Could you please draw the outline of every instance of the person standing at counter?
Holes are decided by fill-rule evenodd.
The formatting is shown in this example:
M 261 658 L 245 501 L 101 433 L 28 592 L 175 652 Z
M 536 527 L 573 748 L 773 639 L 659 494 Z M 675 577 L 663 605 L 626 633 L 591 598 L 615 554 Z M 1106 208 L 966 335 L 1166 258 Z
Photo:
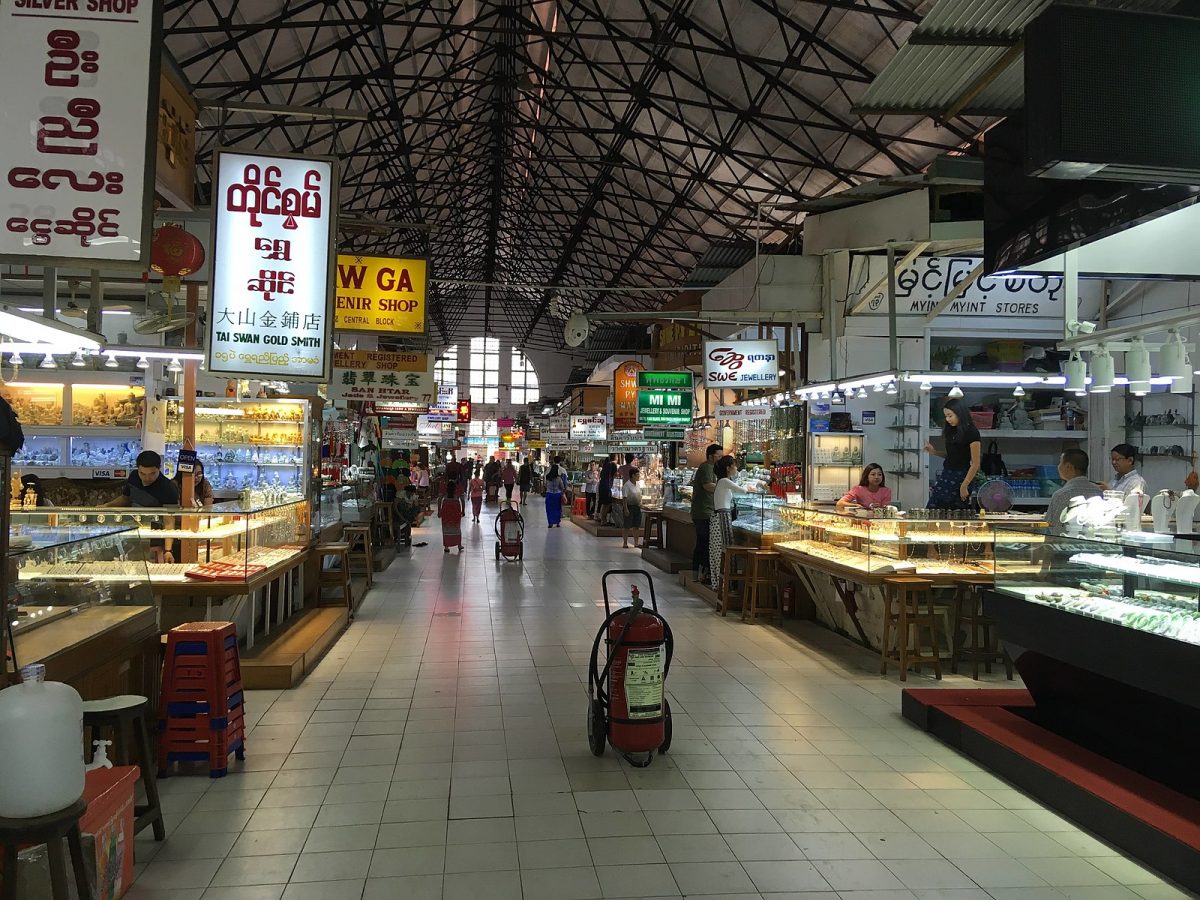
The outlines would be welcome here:
M 962 398 L 947 398 L 943 404 L 944 427 L 942 434 L 944 449 L 939 452 L 931 441 L 925 445 L 925 451 L 931 455 L 940 457 L 945 460 L 941 471 L 931 490 L 927 509 L 959 509 L 968 507 L 971 485 L 980 469 L 982 451 L 980 434 L 973 422 L 968 405 Z
M 584 474 L 584 490 L 587 516 L 591 518 L 595 515 L 597 495 L 600 475 L 598 464 L 594 461 L 589 464 L 588 468 Z
M 178 507 L 180 500 L 178 488 L 161 473 L 162 458 L 156 451 L 144 450 L 136 457 L 136 468 L 122 487 L 122 495 L 103 505 L 110 507 L 126 507 L 147 508 Z M 153 563 L 175 563 L 174 548 L 174 538 L 152 539 L 149 546 Z M 168 529 L 174 527 L 174 517 L 163 516 L 154 527 Z
M 214 492 L 211 484 L 205 476 L 203 463 L 197 459 L 195 465 L 193 487 L 193 505 L 199 508 L 211 508 L 214 501 Z M 178 471 L 172 480 L 182 499 L 183 487 L 183 473 Z
M 714 473 L 717 479 L 713 497 L 714 510 L 710 518 L 709 533 L 709 581 L 714 590 L 719 590 L 721 579 L 724 548 L 733 544 L 732 523 L 733 519 L 734 495 L 749 493 L 747 489 L 739 485 L 734 480 L 738 472 L 733 455 L 725 455 L 714 465 Z
M 1050 533 L 1061 534 L 1064 530 L 1062 516 L 1068 507 L 1071 500 L 1077 497 L 1089 498 L 1103 496 L 1099 487 L 1088 479 L 1089 458 L 1085 451 L 1077 449 L 1068 449 L 1061 454 L 1058 469 L 1059 475 L 1065 482 L 1064 486 L 1052 495 L 1048 504 L 1046 516 Z
M 873 509 L 889 506 L 892 501 L 892 493 L 885 483 L 885 473 L 880 465 L 872 463 L 865 466 L 861 474 L 859 483 L 846 492 L 836 503 L 836 507 L 840 512 L 852 506 Z
M 1103 482 L 1099 485 L 1102 490 L 1120 491 L 1126 496 L 1134 492 L 1140 492 L 1144 497 L 1148 496 L 1148 488 L 1145 480 L 1136 469 L 1136 460 L 1137 448 L 1127 443 L 1122 443 L 1113 447 L 1110 453 L 1111 464 L 1117 476 L 1111 484 Z
M 714 509 L 713 501 L 717 480 L 715 473 L 715 463 L 723 448 L 718 444 L 711 444 L 706 449 L 706 460 L 696 470 L 692 483 L 691 516 L 696 537 L 692 563 L 696 581 L 704 581 L 710 552 L 710 518 Z
M 612 483 L 617 470 L 616 454 L 610 453 L 602 466 L 600 471 L 597 492 L 597 520 L 601 526 L 606 524 L 607 515 L 612 503 Z

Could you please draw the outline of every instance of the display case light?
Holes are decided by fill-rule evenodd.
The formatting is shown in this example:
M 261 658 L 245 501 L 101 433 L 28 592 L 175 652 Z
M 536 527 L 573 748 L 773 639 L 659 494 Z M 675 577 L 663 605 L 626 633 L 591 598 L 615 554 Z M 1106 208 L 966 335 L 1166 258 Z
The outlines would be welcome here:
M 886 389 L 886 394 L 895 396 L 898 392 L 898 387 L 896 382 L 894 379 L 888 383 Z
M 922 380 L 920 383 L 920 390 L 924 392 L 930 392 L 933 386 L 931 382 L 927 380 Z
M 109 351 L 104 365 L 107 368 L 114 369 L 119 367 L 119 362 L 115 354 Z
M 879 393 L 884 391 L 884 385 L 881 383 L 875 383 L 873 390 L 874 393 Z
M 84 367 L 86 364 L 82 349 L 76 351 L 71 361 L 71 365 L 75 367 Z
M 180 361 L 177 357 L 172 357 L 170 362 L 167 366 L 167 370 L 172 373 L 178 373 L 182 371 L 182 365 Z
M 136 364 L 137 368 L 144 370 L 149 368 L 150 364 L 148 359 L 144 355 L 139 357 Z
M 1090 367 L 1091 371 L 1090 388 L 1093 393 L 1109 393 L 1114 385 L 1115 377 L 1115 367 L 1114 360 L 1106 345 L 1102 345 L 1090 355 Z
M 963 397 L 964 393 L 958 383 L 956 382 L 952 387 L 948 393 L 948 397 L 952 399 L 959 399 Z
M 1019 384 L 1014 387 L 1013 393 L 1013 397 L 1020 398 L 1024 397 L 1026 392 L 1022 386 Z
M 14 370 L 19 369 L 24 364 L 24 360 L 19 352 L 11 354 L 10 359 L 10 363 Z
M 868 399 L 868 394 L 865 387 L 859 387 L 856 395 L 857 399 Z
M 53 355 L 48 353 L 43 356 L 43 357 L 39 367 L 43 369 L 57 369 L 58 367 Z

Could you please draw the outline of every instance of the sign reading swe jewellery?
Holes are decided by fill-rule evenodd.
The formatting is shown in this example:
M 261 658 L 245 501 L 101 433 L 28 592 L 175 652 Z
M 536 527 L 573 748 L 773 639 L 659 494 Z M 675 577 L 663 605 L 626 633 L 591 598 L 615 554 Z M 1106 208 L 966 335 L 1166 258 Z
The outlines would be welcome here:
M 230 150 L 217 152 L 213 196 L 213 253 L 209 308 L 208 370 L 211 374 L 296 381 L 328 381 L 330 372 L 334 253 L 331 215 L 336 206 L 337 165 L 334 159 L 248 154 Z
M 97 267 L 101 264 L 143 268 L 148 261 L 159 79 L 160 4 L 154 0 L 135 2 L 26 2 L 0 1 L 0 77 L 7 86 L 0 108 L 0 257 L 37 258 L 40 262 Z
M 426 261 L 419 259 L 398 259 L 364 256 L 338 255 L 337 260 L 337 286 L 335 306 L 335 329 L 341 331 L 424 334 L 425 330 Z
M 406 401 L 426 406 L 433 401 L 436 391 L 433 374 L 430 369 L 428 356 L 422 353 L 355 350 L 336 350 L 333 355 L 333 374 L 329 383 L 329 400 L 392 401 Z
M 743 388 L 741 389 L 778 387 L 780 362 L 777 340 L 749 340 L 745 341 L 707 341 L 704 348 L 705 386 L 713 389 L 726 387 Z

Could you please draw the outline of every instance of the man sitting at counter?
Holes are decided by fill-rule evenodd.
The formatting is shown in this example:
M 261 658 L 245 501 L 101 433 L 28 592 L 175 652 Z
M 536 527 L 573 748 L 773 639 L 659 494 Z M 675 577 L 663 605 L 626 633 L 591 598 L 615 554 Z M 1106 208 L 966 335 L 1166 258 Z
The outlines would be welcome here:
M 1064 486 L 1054 493 L 1050 499 L 1047 510 L 1047 520 L 1051 534 L 1061 534 L 1064 530 L 1062 517 L 1072 499 L 1076 497 L 1089 498 L 1103 496 L 1099 487 L 1088 479 L 1089 457 L 1085 451 L 1077 449 L 1068 449 L 1061 454 L 1058 469 L 1059 475 L 1065 482 Z
M 161 473 L 161 457 L 156 451 L 144 450 L 136 457 L 136 471 L 130 474 L 122 489 L 122 494 L 103 505 L 107 507 L 129 507 L 144 508 L 179 507 L 180 495 L 174 483 Z M 174 563 L 174 538 L 150 541 L 151 562 Z M 158 528 L 173 528 L 174 517 L 160 517 L 160 521 L 152 527 Z

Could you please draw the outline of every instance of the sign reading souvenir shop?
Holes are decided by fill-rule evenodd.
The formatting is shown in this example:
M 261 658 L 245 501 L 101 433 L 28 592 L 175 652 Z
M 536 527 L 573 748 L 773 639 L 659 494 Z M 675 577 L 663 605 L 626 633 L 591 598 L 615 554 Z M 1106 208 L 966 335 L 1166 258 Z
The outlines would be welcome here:
M 733 388 L 737 389 L 768 388 L 779 387 L 780 359 L 777 340 L 739 340 L 734 341 L 706 341 L 704 347 L 704 382 L 707 389 Z
M 326 381 L 330 380 L 334 257 L 332 211 L 336 208 L 338 175 L 336 159 L 325 157 L 302 157 L 223 150 L 216 153 L 213 201 L 213 226 L 207 364 L 209 374 L 261 379 L 274 378 L 289 381 Z
M 152 0 L 59 0 L 43 2 L 0 2 L 0 80 L 5 86 L 0 123 L 0 259 L 88 267 L 145 268 L 149 258 L 161 44 L 161 4 Z
M 399 259 L 365 256 L 339 255 L 337 259 L 337 287 L 335 299 L 335 330 L 395 334 L 425 334 L 425 324 L 427 263 L 421 259 Z
M 433 374 L 430 370 L 428 357 L 425 353 L 358 350 L 336 350 L 334 354 L 333 373 L 328 386 L 329 399 L 345 401 L 402 402 L 428 406 L 434 399 L 436 392 Z
M 693 392 L 689 390 L 639 389 L 637 397 L 637 414 L 638 422 L 643 425 L 674 426 L 685 426 L 691 424 L 693 416 Z

